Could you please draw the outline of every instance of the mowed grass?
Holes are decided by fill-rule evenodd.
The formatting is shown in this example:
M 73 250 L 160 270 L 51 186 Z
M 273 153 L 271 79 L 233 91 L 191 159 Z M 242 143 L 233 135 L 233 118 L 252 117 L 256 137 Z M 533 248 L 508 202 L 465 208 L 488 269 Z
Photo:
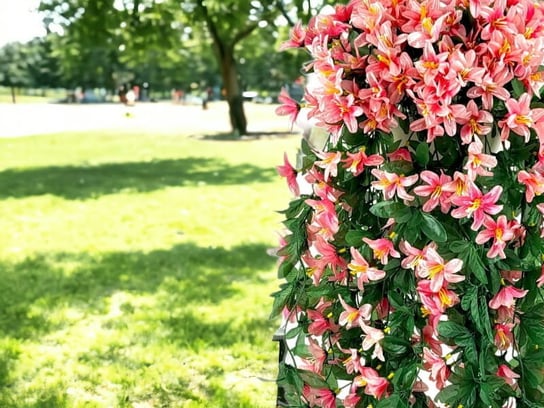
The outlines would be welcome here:
M 263 138 L 259 140 L 222 141 L 164 134 L 103 131 L 50 135 L 0 140 L 0 398 L 0 407 L 26 408 L 35 407 L 274 407 L 276 387 L 277 349 L 271 338 L 278 322 L 268 320 L 272 300 L 269 294 L 277 289 L 276 262 L 266 251 L 276 245 L 276 231 L 281 230 L 279 211 L 287 206 L 289 195 L 283 180 L 277 176 L 274 166 L 281 163 L 284 150 L 293 154 L 298 144 L 297 136 Z

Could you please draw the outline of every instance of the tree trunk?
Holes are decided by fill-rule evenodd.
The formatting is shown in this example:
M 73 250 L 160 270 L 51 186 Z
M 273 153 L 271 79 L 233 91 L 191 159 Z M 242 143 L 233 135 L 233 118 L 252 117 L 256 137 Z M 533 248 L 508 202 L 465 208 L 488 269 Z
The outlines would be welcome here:
M 222 78 L 225 90 L 225 95 L 229 108 L 229 114 L 232 130 L 232 132 L 241 136 L 247 134 L 247 121 L 244 110 L 242 93 L 239 84 L 236 63 L 231 52 L 226 52 L 221 59 L 221 70 Z
M 15 87 L 13 86 L 9 87 L 11 88 L 11 92 L 12 102 L 14 104 L 16 104 L 16 96 Z

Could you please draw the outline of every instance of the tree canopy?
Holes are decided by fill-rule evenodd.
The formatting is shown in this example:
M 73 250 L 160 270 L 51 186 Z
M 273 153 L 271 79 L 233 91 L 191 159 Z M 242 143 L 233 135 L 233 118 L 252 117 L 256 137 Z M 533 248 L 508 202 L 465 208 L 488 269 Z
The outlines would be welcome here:
M 163 92 L 175 88 L 189 90 L 191 85 L 203 89 L 210 86 L 220 88 L 230 107 L 232 129 L 240 134 L 246 133 L 246 121 L 243 109 L 243 90 L 266 91 L 277 94 L 282 85 L 293 81 L 299 76 L 302 57 L 293 53 L 278 53 L 278 45 L 288 37 L 289 28 L 298 20 L 307 21 L 316 10 L 332 2 L 327 0 L 93 0 L 41 0 L 39 7 L 48 34 L 41 47 L 42 67 L 40 76 L 29 72 L 30 66 L 10 64 L 9 73 L 7 65 L 0 67 L 1 83 L 10 86 L 42 86 L 46 84 L 57 86 L 90 88 L 101 87 L 112 90 L 122 84 L 136 84 L 149 83 L 152 90 Z M 8 47 L 1 53 L 3 60 L 17 60 L 16 51 Z M 55 74 L 48 77 L 45 73 Z

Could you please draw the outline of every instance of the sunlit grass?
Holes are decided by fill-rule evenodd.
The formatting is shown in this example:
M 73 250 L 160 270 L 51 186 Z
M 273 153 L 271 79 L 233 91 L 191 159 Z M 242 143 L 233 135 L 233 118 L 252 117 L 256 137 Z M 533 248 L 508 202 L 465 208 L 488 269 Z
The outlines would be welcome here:
M 242 141 L 217 141 L 157 134 L 97 133 L 92 132 L 0 140 L 0 292 L 0 407 L 272 407 L 275 397 L 276 345 L 270 340 L 277 323 L 268 321 L 271 304 L 270 293 L 277 288 L 275 261 L 265 251 L 275 245 L 275 231 L 280 229 L 278 211 L 287 205 L 288 195 L 284 185 L 273 169 L 281 160 L 284 149 L 292 152 L 298 143 L 295 137 Z
M 62 99 L 66 97 L 66 91 L 58 89 L 49 89 L 45 91 L 45 93 L 41 90 L 35 90 L 33 95 L 26 94 L 29 92 L 25 92 L 21 89 L 17 88 L 15 90 L 15 95 L 16 103 L 40 103 L 49 102 Z M 0 103 L 13 103 L 11 91 L 11 88 L 5 87 L 0 86 Z

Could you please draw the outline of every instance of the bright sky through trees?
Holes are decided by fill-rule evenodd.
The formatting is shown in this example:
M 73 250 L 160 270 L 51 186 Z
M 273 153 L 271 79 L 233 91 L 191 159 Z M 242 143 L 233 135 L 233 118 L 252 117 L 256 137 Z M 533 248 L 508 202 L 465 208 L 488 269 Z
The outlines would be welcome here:
M 28 41 L 37 36 L 45 35 L 45 31 L 42 24 L 40 17 L 35 10 L 39 4 L 39 0 L 0 0 L 0 47 L 9 42 L 19 41 L 24 42 Z

